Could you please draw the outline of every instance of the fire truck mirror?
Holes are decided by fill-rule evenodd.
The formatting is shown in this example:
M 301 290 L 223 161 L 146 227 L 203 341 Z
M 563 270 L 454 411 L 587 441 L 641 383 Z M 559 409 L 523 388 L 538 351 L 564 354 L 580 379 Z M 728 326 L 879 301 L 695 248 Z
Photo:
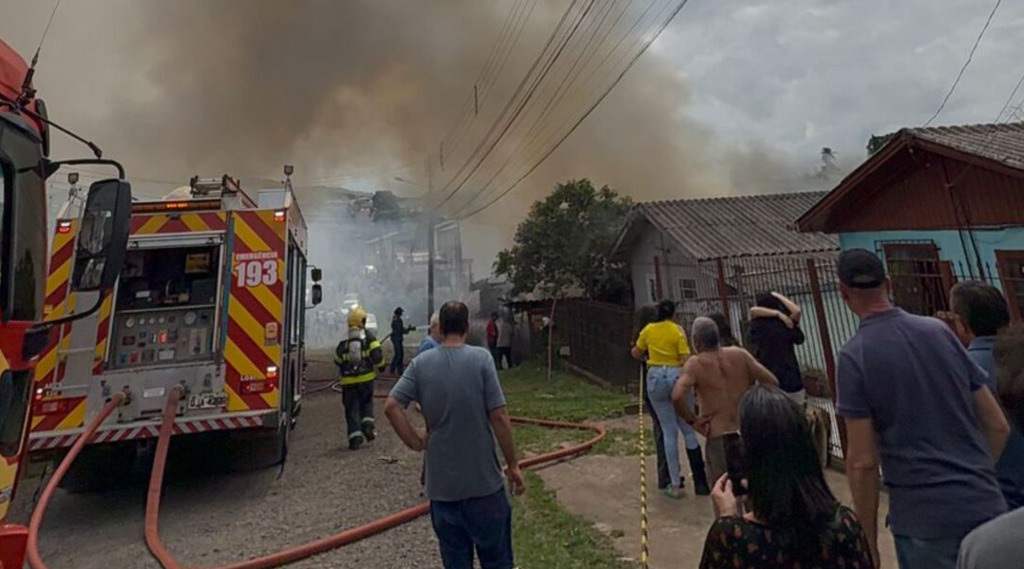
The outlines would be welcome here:
M 117 280 L 123 264 L 128 239 L 131 209 L 131 187 L 126 181 L 110 179 L 97 182 L 91 185 L 82 219 L 72 284 L 75 291 L 91 291 L 111 288 Z
M 322 280 L 322 269 L 317 267 L 313 267 L 311 271 L 311 277 L 313 282 L 317 283 Z
M 311 289 L 311 302 L 313 306 L 319 305 L 322 301 L 322 285 L 318 284 L 314 284 Z

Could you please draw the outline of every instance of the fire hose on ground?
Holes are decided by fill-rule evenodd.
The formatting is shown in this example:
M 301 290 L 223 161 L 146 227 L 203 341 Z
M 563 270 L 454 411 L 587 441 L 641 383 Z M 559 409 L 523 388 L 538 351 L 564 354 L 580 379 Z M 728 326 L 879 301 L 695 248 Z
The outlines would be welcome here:
M 428 513 L 430 504 L 424 502 L 363 525 L 329 536 L 246 561 L 229 564 L 209 569 L 265 569 L 285 565 L 353 543 L 412 521 Z M 150 551 L 164 569 L 183 569 L 160 539 L 158 529 L 159 513 L 164 473 L 178 402 L 182 394 L 180 386 L 170 390 L 163 415 L 148 491 L 145 518 L 145 539 Z M 47 484 L 32 515 L 29 529 L 28 558 L 31 569 L 48 569 L 39 553 L 39 531 L 45 511 L 57 487 L 75 459 L 103 422 L 125 398 L 119 392 L 92 421 L 76 441 Z M 522 460 L 519 466 L 526 468 L 559 460 L 579 454 L 589 449 L 606 437 L 606 430 L 599 425 L 542 420 L 525 417 L 512 417 L 512 422 L 562 429 L 591 430 L 597 435 L 582 443 Z

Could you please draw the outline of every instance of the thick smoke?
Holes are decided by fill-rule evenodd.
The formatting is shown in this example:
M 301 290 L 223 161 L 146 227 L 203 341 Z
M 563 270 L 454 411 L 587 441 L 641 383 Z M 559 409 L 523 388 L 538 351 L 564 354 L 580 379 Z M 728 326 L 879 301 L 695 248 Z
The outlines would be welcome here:
M 282 163 L 296 164 L 298 185 L 333 185 L 329 177 L 351 171 L 371 172 L 362 184 L 414 194 L 423 190 L 394 182 L 393 164 L 413 165 L 400 175 L 421 184 L 426 183 L 426 160 L 458 115 L 511 7 L 509 2 L 458 0 L 419 2 L 389 0 L 280 2 L 272 0 L 232 0 L 120 1 L 108 0 L 63 6 L 46 47 L 39 82 L 55 117 L 65 118 L 127 164 L 143 191 L 158 192 L 168 187 L 161 180 L 186 180 L 190 175 L 230 173 L 246 180 L 277 177 Z M 716 141 L 711 129 L 684 115 L 690 92 L 668 54 L 649 53 L 579 130 L 509 197 L 467 224 L 469 255 L 476 257 L 477 278 L 485 272 L 496 249 L 503 246 L 531 201 L 543 197 L 557 181 L 584 176 L 643 200 L 785 190 L 791 188 L 791 168 L 766 148 L 733 149 Z M 485 113 L 501 106 L 566 6 L 568 0 L 540 0 L 502 76 L 485 102 Z M 47 7 L 27 1 L 4 13 L 22 12 L 43 21 Z M 23 34 L 15 47 L 26 53 L 34 49 L 35 33 L 3 29 L 3 33 Z M 321 218 L 313 229 L 315 238 L 329 239 L 335 228 Z M 304 195 L 304 208 L 313 210 L 332 197 Z M 487 118 L 467 134 L 470 146 L 486 127 Z M 440 186 L 453 168 L 433 174 Z M 472 194 L 472 183 L 461 195 Z

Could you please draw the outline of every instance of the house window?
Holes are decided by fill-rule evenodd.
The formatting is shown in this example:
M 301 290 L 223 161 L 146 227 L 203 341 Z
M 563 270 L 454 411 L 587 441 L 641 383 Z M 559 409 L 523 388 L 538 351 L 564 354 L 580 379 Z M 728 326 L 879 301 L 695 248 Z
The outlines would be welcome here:
M 659 301 L 657 291 L 657 283 L 656 278 L 652 275 L 648 275 L 647 279 L 648 281 L 648 287 L 649 303 L 655 303 Z
M 996 260 L 1001 282 L 1013 320 L 1017 322 L 1024 322 L 1024 250 L 1012 251 L 1002 251 L 996 250 Z
M 683 300 L 696 299 L 698 295 L 697 292 L 697 283 L 695 279 L 679 279 L 680 299 Z
M 882 243 L 883 249 L 889 275 L 892 281 L 892 293 L 896 305 L 913 314 L 931 316 L 940 311 L 948 310 L 948 291 L 952 283 L 949 275 L 948 264 L 939 260 L 937 247 L 932 243 Z

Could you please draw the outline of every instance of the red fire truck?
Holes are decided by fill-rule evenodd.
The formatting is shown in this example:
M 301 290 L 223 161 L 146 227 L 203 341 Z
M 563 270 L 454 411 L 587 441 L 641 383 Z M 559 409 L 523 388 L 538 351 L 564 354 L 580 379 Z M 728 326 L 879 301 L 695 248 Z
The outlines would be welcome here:
M 49 160 L 51 126 L 84 141 L 48 119 L 44 102 L 37 98 L 32 81 L 33 69 L 4 42 L 0 41 L 0 218 L 0 568 L 22 568 L 27 534 L 26 528 L 5 522 L 26 451 L 27 431 L 34 410 L 33 375 L 40 354 L 50 342 L 55 330 L 100 310 L 99 304 L 80 303 L 78 313 L 41 322 L 47 297 L 46 180 L 62 166 L 88 164 L 116 167 L 118 177 L 93 183 L 82 206 L 82 215 L 74 222 L 80 227 L 75 260 L 65 267 L 69 275 L 68 289 L 78 295 L 111 287 L 120 272 L 127 240 L 131 201 L 130 187 L 124 180 L 124 170 L 114 161 L 100 159 L 99 148 L 87 142 L 98 158 L 58 162 Z
M 286 167 L 286 180 L 281 187 L 249 193 L 228 175 L 210 179 L 196 178 L 161 200 L 133 202 L 125 265 L 115 286 L 88 294 L 70 294 L 68 265 L 74 262 L 81 232 L 76 209 L 80 203 L 72 196 L 57 219 L 47 282 L 46 318 L 58 318 L 81 304 L 100 303 L 97 313 L 60 328 L 54 342 L 42 353 L 36 374 L 36 404 L 29 435 L 30 452 L 68 448 L 115 391 L 128 394 L 126 401 L 103 425 L 70 472 L 72 487 L 87 488 L 100 484 L 110 471 L 126 470 L 139 449 L 156 438 L 167 394 L 176 385 L 184 389 L 174 429 L 176 435 L 209 434 L 208 438 L 233 439 L 223 454 L 246 448 L 242 461 L 275 462 L 283 456 L 289 429 L 300 411 L 304 370 L 304 339 L 307 280 L 320 281 L 320 272 L 307 263 L 307 227 L 290 186 L 290 167 Z M 311 305 L 320 302 L 320 284 L 310 286 Z

